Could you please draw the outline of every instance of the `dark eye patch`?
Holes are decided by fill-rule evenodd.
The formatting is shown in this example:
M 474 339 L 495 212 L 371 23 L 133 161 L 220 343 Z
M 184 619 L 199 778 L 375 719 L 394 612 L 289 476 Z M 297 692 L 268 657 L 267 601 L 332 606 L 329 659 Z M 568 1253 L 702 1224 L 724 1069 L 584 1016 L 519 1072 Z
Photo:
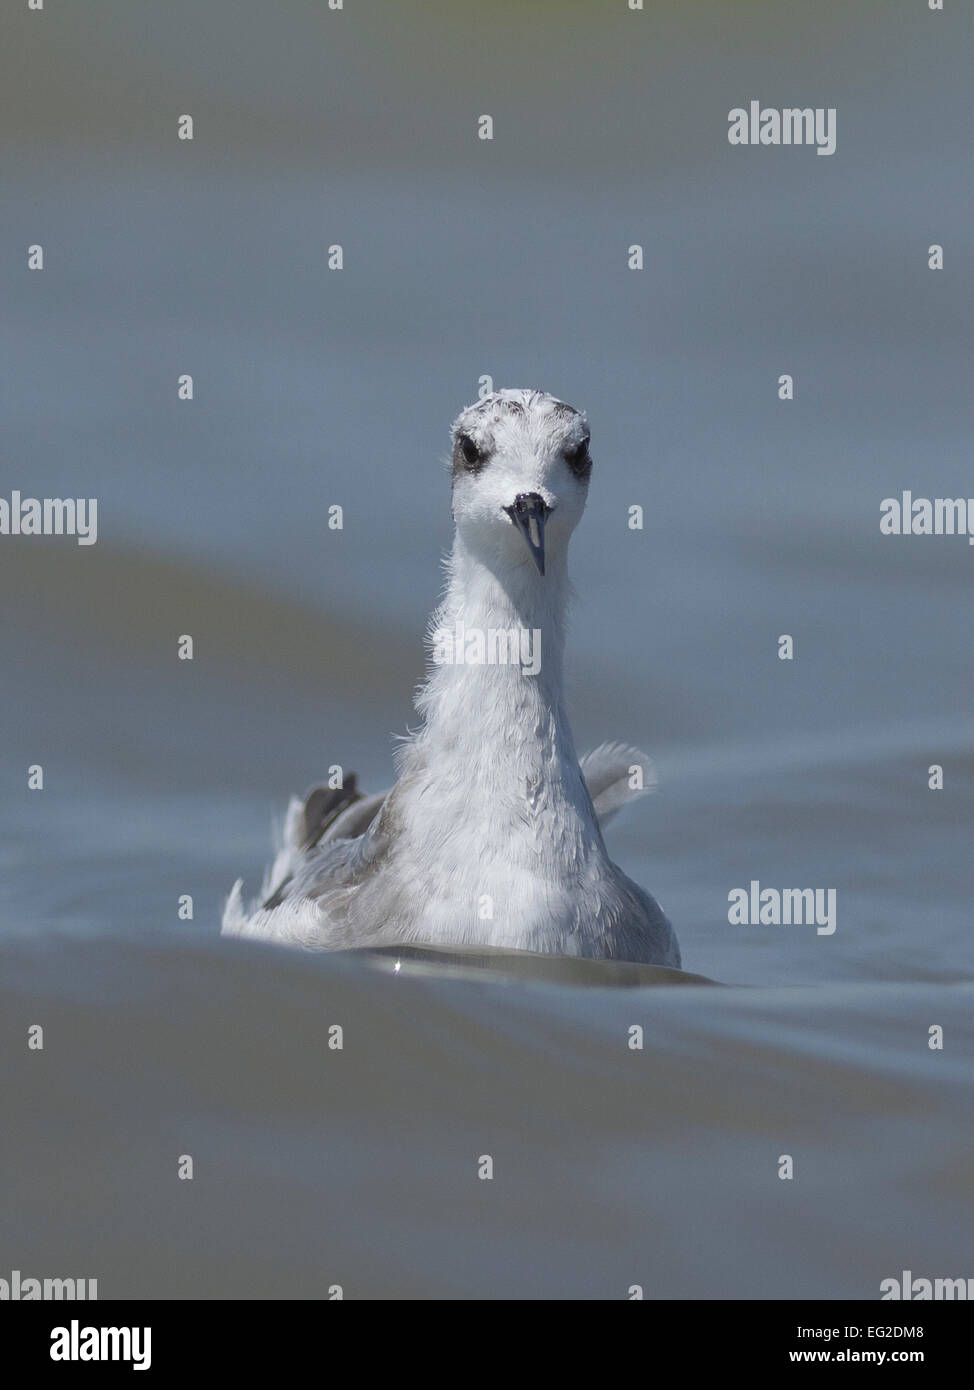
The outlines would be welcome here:
M 462 433 L 456 437 L 453 453 L 453 463 L 454 471 L 479 472 L 486 463 L 488 455 L 469 435 Z
M 564 457 L 575 476 L 581 479 L 587 478 L 591 471 L 593 462 L 589 452 L 589 438 L 587 435 L 582 441 L 565 449 Z

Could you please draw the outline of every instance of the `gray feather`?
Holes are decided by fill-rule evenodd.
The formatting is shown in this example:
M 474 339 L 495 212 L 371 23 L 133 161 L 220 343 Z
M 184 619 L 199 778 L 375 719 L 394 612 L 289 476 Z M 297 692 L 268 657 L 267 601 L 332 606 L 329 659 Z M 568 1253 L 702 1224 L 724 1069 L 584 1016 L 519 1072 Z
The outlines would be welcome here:
M 620 743 L 604 743 L 587 754 L 581 760 L 580 765 L 600 826 L 604 826 L 624 805 L 656 789 L 657 779 L 652 762 L 640 749 Z M 634 786 L 633 782 L 642 784 Z

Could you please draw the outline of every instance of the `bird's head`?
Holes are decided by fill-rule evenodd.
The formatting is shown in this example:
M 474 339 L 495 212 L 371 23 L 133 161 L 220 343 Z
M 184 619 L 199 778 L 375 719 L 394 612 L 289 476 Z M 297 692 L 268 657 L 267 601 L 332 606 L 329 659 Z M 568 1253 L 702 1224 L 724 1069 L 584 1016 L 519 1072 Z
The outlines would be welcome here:
M 507 389 L 493 393 L 464 410 L 454 424 L 452 457 L 453 513 L 459 535 L 467 549 L 490 566 L 529 567 L 544 575 L 552 561 L 563 557 L 568 541 L 584 510 L 592 462 L 589 452 L 589 429 L 584 415 L 545 392 Z

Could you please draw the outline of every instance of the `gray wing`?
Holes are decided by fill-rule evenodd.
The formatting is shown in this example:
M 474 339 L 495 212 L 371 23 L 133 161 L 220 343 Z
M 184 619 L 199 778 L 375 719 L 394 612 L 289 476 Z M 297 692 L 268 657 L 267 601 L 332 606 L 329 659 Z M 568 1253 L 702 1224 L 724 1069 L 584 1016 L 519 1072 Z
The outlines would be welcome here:
M 650 759 L 636 747 L 616 742 L 603 744 L 585 755 L 580 765 L 599 823 L 603 826 L 626 804 L 654 790 L 658 781 Z M 366 832 L 389 795 L 389 790 L 368 797 L 358 791 L 356 774 L 348 774 L 344 790 L 315 787 L 306 796 L 300 820 L 300 843 L 295 846 L 301 853 L 336 840 L 355 839 Z
M 581 771 L 592 800 L 600 827 L 604 827 L 625 804 L 655 790 L 657 783 L 655 770 L 649 758 L 636 747 L 620 743 L 604 743 L 585 755 L 580 762 Z
M 375 822 L 390 796 L 389 790 L 368 797 L 359 791 L 356 774 L 350 772 L 339 790 L 316 785 L 302 800 L 293 799 L 287 815 L 281 849 L 265 882 L 262 898 L 253 906 L 260 911 L 272 911 L 293 896 L 313 896 L 329 888 L 354 883 L 382 854 L 388 837 Z M 651 761 L 639 749 L 620 743 L 606 743 L 590 751 L 579 764 L 600 826 L 604 826 L 625 804 L 655 789 L 656 777 Z M 237 884 L 224 917 L 236 918 L 240 910 L 240 888 Z
M 325 852 L 331 847 L 359 839 L 367 831 L 389 795 L 388 791 L 368 797 L 359 791 L 355 772 L 346 776 L 341 790 L 316 786 L 306 794 L 303 803 L 294 802 L 285 827 L 282 871 L 276 874 L 260 906 L 262 910 L 271 910 L 280 905 L 295 887 L 295 880 L 306 876 L 304 872 L 312 862 L 320 873 L 330 861 L 337 864 L 349 856 L 339 853 L 336 857 Z

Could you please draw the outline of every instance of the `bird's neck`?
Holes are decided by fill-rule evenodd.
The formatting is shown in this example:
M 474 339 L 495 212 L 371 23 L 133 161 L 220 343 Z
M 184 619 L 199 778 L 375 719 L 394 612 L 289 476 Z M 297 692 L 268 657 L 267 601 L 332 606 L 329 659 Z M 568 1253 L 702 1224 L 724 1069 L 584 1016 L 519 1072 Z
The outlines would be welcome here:
M 390 814 L 405 863 L 422 866 L 425 919 L 444 923 L 443 938 L 488 940 L 491 945 L 560 950 L 557 923 L 580 912 L 580 885 L 602 884 L 608 870 L 605 847 L 573 743 L 562 692 L 562 662 L 568 585 L 563 557 L 551 556 L 543 578 L 531 563 L 499 577 L 458 541 L 451 556 L 447 592 L 431 623 L 431 637 L 462 634 L 464 661 L 431 663 L 429 680 L 417 700 L 425 725 L 405 746 Z M 525 664 L 468 659 L 472 632 L 475 657 L 478 636 L 526 631 L 540 662 L 534 675 Z M 492 928 L 477 916 L 474 936 L 456 924 L 473 903 L 488 903 Z
M 470 552 L 458 535 L 449 560 L 447 592 L 430 626 L 431 673 L 417 704 L 425 716 L 427 737 L 438 742 L 468 741 L 472 737 L 498 743 L 554 737 L 561 741 L 568 728 L 564 713 L 563 664 L 566 613 L 569 591 L 564 552 L 551 555 L 542 577 L 532 562 L 505 571 L 502 581 L 488 564 Z

